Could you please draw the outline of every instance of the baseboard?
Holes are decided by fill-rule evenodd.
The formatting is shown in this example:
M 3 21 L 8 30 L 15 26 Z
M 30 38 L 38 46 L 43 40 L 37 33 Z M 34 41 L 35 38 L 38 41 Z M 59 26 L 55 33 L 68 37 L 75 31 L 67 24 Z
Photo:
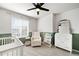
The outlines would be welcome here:
M 72 53 L 79 54 L 79 50 L 74 49 L 73 48 Z

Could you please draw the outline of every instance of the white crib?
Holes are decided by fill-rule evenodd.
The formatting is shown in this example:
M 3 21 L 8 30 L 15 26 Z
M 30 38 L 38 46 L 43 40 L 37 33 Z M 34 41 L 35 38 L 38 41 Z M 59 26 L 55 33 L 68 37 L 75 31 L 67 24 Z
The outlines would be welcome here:
M 0 38 L 0 56 L 22 56 L 23 54 L 23 44 L 17 39 L 19 38 L 15 38 L 15 39 L 11 37 L 2 37 L 4 38 Z
M 0 38 L 0 45 L 10 44 L 10 43 L 14 42 L 14 39 L 11 37 L 4 37 Z

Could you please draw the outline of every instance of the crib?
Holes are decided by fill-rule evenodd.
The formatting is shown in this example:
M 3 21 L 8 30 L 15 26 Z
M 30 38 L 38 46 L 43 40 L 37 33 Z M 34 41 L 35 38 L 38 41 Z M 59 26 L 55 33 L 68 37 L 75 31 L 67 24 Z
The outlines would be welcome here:
M 22 56 L 23 54 L 23 52 L 22 47 L 23 49 L 23 45 L 17 38 L 7 37 L 3 37 L 1 38 L 0 39 L 0 56 Z
M 15 41 L 14 40 L 12 37 L 3 37 L 1 38 L 0 39 L 0 46 L 3 45 L 9 44 Z

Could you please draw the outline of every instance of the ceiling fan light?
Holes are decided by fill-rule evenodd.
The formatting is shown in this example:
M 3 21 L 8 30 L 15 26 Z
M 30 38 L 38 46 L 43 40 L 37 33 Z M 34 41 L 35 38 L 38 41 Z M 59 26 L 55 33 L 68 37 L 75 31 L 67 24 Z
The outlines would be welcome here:
M 39 7 L 38 9 L 37 7 L 36 11 L 40 11 Z

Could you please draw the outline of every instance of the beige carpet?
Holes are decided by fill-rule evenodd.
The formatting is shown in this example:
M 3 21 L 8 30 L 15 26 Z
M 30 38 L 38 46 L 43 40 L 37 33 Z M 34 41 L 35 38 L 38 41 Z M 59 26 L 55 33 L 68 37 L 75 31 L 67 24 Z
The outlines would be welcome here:
M 46 46 L 37 47 L 33 47 L 29 46 L 28 47 L 24 47 L 23 50 L 23 55 L 26 56 L 79 56 L 76 54 L 70 54 L 70 52 L 57 48 L 54 47 L 50 48 Z

